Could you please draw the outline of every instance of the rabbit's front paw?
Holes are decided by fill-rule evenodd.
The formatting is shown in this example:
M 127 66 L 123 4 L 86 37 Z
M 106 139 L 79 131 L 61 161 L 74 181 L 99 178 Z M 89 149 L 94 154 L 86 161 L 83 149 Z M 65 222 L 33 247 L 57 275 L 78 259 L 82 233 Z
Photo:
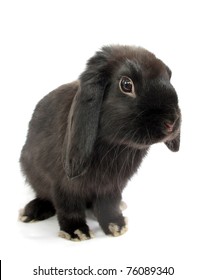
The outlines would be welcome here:
M 60 230 L 58 235 L 59 237 L 67 239 L 73 241 L 80 241 L 87 240 L 93 237 L 93 234 L 89 231 L 88 233 L 84 233 L 80 230 L 78 229 L 76 230 L 71 234 L 64 231 Z
M 93 235 L 89 229 L 88 225 L 83 221 L 79 222 L 69 221 L 71 222 L 66 226 L 61 227 L 61 229 L 59 233 L 59 237 L 60 237 L 73 241 L 81 241 L 90 239 L 94 236 Z
M 127 232 L 128 229 L 127 224 L 127 218 L 124 218 L 124 223 L 117 224 L 119 223 L 117 222 L 116 224 L 115 222 L 109 223 L 108 230 L 109 230 L 109 234 L 110 234 L 115 237 L 122 235 Z

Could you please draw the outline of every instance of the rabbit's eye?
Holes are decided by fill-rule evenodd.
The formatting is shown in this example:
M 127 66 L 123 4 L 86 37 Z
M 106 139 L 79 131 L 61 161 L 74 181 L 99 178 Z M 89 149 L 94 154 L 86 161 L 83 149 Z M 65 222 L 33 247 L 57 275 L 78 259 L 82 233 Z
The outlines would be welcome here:
M 119 84 L 120 90 L 125 94 L 129 95 L 133 97 L 135 97 L 134 86 L 133 81 L 128 77 L 124 76 L 122 77 L 121 78 Z

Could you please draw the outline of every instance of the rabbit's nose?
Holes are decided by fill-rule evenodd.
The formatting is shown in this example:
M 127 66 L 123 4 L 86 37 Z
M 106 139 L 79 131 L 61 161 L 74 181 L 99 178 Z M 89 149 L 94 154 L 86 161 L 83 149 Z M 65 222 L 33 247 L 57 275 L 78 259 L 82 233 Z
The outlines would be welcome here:
M 173 122 L 173 123 L 169 121 L 165 121 L 164 123 L 165 129 L 166 127 L 167 132 L 173 132 L 173 130 L 175 122 Z

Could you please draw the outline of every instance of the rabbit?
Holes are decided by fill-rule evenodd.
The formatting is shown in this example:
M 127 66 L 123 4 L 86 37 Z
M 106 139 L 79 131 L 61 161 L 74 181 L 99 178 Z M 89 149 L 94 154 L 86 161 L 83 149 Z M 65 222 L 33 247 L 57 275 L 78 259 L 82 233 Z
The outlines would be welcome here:
M 28 203 L 21 212 L 20 217 L 21 221 L 26 222 L 44 220 L 56 214 L 60 228 L 59 236 L 73 241 L 90 239 L 93 235 L 86 222 L 86 216 L 85 212 L 88 208 L 92 211 L 104 233 L 108 235 L 117 236 L 124 234 L 127 230 L 127 222 L 120 209 L 122 197 L 122 192 L 128 181 L 138 169 L 142 161 L 147 154 L 151 145 L 162 142 L 173 152 L 179 151 L 180 141 L 181 113 L 176 92 L 170 81 L 172 72 L 165 64 L 152 53 L 141 47 L 122 45 L 108 45 L 103 47 L 88 60 L 85 70 L 76 81 L 61 86 L 48 94 L 37 104 L 30 122 L 26 142 L 22 149 L 20 161 L 22 171 L 35 193 L 36 198 Z

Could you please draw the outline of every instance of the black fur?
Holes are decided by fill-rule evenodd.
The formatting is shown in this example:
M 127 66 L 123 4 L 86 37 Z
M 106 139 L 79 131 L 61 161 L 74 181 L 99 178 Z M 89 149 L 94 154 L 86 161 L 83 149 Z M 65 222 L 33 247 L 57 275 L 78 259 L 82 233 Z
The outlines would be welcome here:
M 35 191 L 38 203 L 29 203 L 26 207 L 23 214 L 26 222 L 34 219 L 38 220 L 49 217 L 56 211 L 61 230 L 67 233 L 71 239 L 81 239 L 77 230 L 80 230 L 89 239 L 90 234 L 85 217 L 85 209 L 89 204 L 92 209 L 105 233 L 114 235 L 123 233 L 125 226 L 125 221 L 119 207 L 121 199 L 121 193 L 127 182 L 137 170 L 150 146 L 155 143 L 164 142 L 171 151 L 178 151 L 180 140 L 180 129 L 181 115 L 175 90 L 170 82 L 171 70 L 160 60 L 145 49 L 127 46 L 107 46 L 97 53 L 88 61 L 86 69 L 80 76 L 79 80 L 62 86 L 45 96 L 37 105 L 29 125 L 29 130 L 26 142 L 22 150 L 20 161 L 22 168 L 27 180 Z M 135 98 L 124 94 L 119 87 L 119 82 L 122 76 L 130 77 L 133 82 L 136 94 Z M 116 225 L 115 234 L 111 229 L 111 225 Z M 37 210 L 41 204 L 41 211 Z

